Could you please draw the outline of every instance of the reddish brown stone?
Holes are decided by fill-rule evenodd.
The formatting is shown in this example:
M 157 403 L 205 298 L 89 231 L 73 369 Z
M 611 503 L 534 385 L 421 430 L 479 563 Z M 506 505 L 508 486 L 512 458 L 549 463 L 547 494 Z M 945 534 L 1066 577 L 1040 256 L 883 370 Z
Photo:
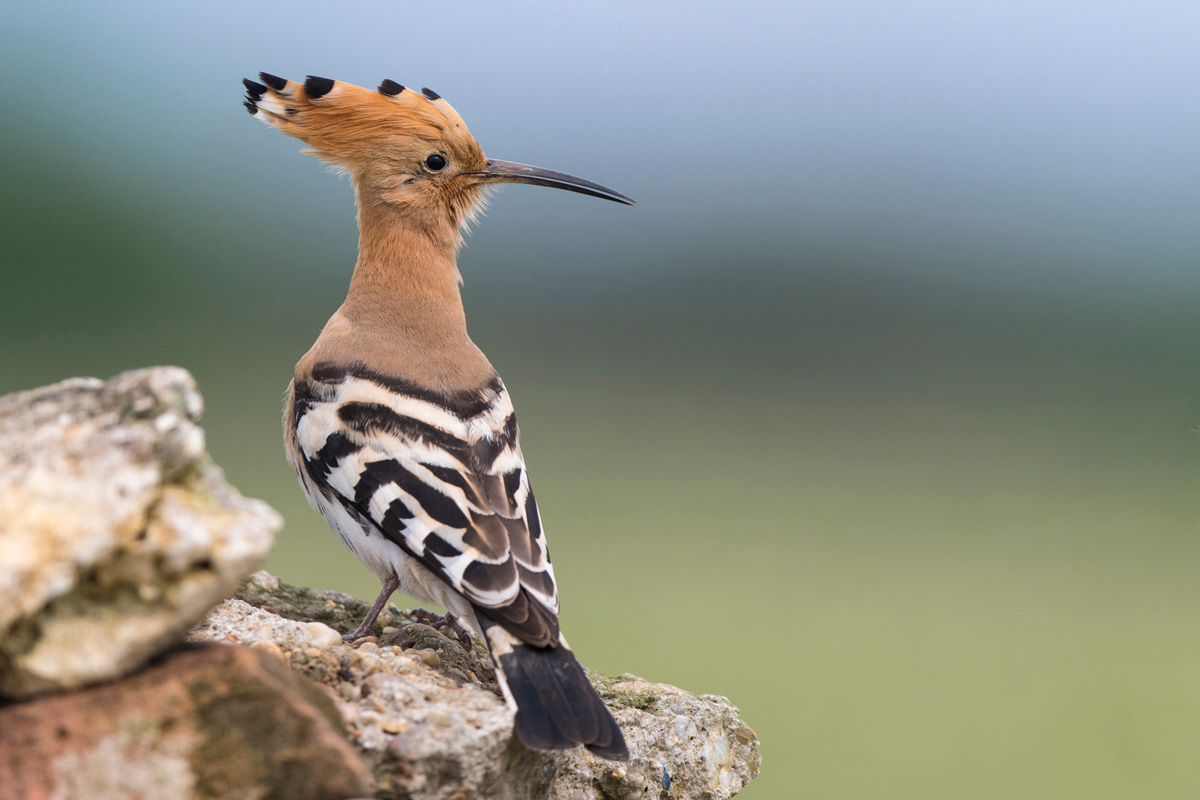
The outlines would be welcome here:
M 123 681 L 0 707 L 0 800 L 40 800 L 51 797 L 135 800 L 157 798 L 253 798 L 257 800 L 339 800 L 370 795 L 370 775 L 354 748 L 345 740 L 336 706 L 321 690 L 277 660 L 249 648 L 212 645 L 174 651 Z

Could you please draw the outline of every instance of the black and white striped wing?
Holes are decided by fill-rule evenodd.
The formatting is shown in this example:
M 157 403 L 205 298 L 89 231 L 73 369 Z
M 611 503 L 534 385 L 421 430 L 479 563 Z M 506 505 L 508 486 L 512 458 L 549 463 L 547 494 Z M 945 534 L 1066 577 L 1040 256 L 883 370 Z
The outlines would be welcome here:
M 438 395 L 398 380 L 377 376 L 360 367 L 341 370 L 317 368 L 309 379 L 295 383 L 293 408 L 296 440 L 308 479 L 326 498 L 340 502 L 355 519 L 368 522 L 407 553 L 523 641 L 541 646 L 558 643 L 558 597 L 539 516 L 519 447 L 517 425 L 509 396 L 498 377 L 480 391 L 453 396 Z

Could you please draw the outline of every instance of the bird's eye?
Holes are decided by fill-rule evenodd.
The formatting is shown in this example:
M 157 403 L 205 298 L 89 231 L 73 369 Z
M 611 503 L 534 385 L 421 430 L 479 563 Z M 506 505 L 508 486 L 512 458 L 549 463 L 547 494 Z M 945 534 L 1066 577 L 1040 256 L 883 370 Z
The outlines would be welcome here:
M 433 171 L 439 171 L 443 169 L 447 166 L 447 160 L 441 153 L 435 153 L 428 156 L 425 161 L 425 164 L 427 168 Z

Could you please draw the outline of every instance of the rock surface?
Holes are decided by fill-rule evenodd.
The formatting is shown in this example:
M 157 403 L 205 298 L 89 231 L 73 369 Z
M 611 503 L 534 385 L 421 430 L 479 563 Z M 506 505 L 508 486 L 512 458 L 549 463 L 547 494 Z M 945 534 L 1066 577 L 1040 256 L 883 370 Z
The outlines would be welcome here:
M 205 454 L 203 431 L 195 424 L 203 405 L 190 374 L 180 368 L 162 367 L 125 373 L 107 382 L 79 377 L 48 387 L 0 398 L 0 631 L 0 696 L 25 697 L 46 690 L 72 688 L 126 674 L 178 639 L 216 603 L 231 594 L 268 553 L 281 520 L 266 504 L 239 496 Z
M 210 645 L 171 652 L 158 662 L 123 681 L 0 707 L 0 800 L 200 800 L 327 800 L 369 795 L 371 777 L 354 747 L 344 738 L 337 708 L 321 690 L 274 658 L 250 649 Z
M 483 796 L 495 800 L 616 800 L 626 798 L 721 800 L 733 796 L 757 773 L 760 761 L 755 733 L 739 719 L 736 709 L 724 697 L 691 694 L 671 686 L 650 683 L 629 674 L 611 678 L 592 673 L 593 682 L 611 708 L 630 745 L 632 760 L 624 766 L 597 758 L 581 748 L 554 754 L 528 750 L 513 737 L 513 715 L 499 695 L 490 660 L 479 643 L 469 652 L 460 643 L 390 607 L 381 616 L 382 633 L 352 647 L 342 643 L 339 632 L 351 629 L 367 610 L 364 604 L 344 594 L 296 589 L 263 572 L 255 574 L 237 597 L 218 606 L 192 633 L 193 640 L 244 643 L 279 658 L 327 689 L 375 775 L 375 797 L 414 800 L 458 800 Z

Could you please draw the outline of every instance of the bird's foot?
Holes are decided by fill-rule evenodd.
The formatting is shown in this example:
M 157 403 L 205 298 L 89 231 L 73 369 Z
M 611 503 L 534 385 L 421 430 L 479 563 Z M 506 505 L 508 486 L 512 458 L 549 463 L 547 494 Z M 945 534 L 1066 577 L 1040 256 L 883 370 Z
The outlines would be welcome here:
M 473 652 L 474 646 L 470 634 L 453 614 L 438 615 L 425 609 L 415 609 L 410 612 L 413 618 L 436 629 L 447 628 L 455 635 L 468 652 Z
M 358 628 L 342 636 L 343 642 L 352 643 L 373 635 L 375 622 L 388 599 L 399 587 L 399 579 L 394 575 L 384 582 L 381 591 L 375 602 Z
M 349 645 L 361 639 L 374 635 L 374 620 L 364 620 L 363 624 L 354 630 L 342 635 L 342 640 Z

